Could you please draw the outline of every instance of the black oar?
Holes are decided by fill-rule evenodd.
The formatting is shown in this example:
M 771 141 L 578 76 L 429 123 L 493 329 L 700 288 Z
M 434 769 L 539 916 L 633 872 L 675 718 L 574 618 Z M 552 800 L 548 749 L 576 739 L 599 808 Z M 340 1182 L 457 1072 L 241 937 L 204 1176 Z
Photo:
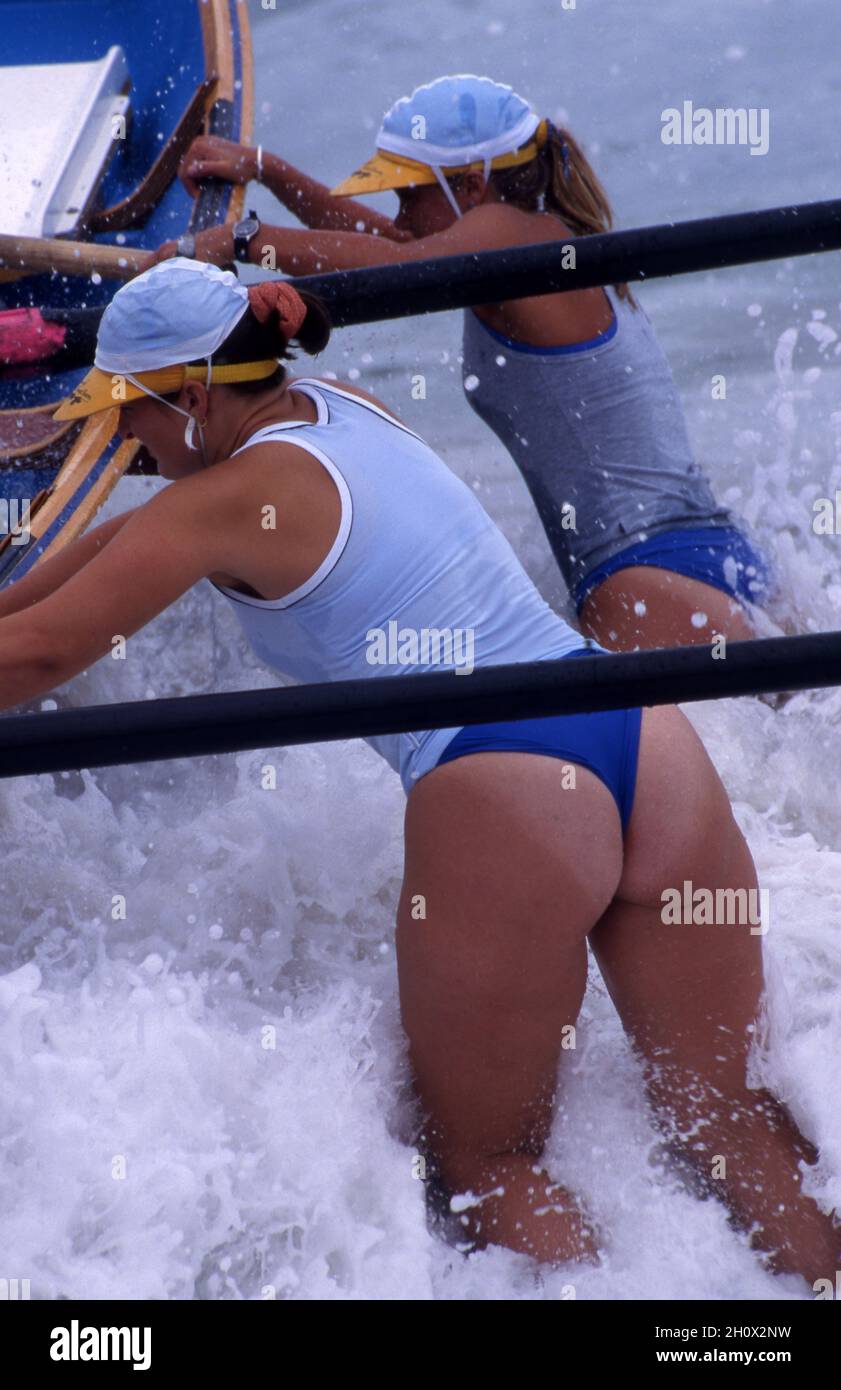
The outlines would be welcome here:
M 140 701 L 0 718 L 0 777 L 204 755 L 514 719 L 823 687 L 841 684 L 841 631 L 800 636 L 728 643 L 724 652 L 711 645 L 541 661 L 463 671 L 400 675 L 380 680 L 366 679 Z
M 386 320 L 489 302 L 708 270 L 817 252 L 841 249 L 841 199 L 573 238 L 568 242 L 557 241 L 290 279 L 296 287 L 315 292 L 327 302 L 335 326 Z M 64 324 L 68 331 L 66 343 L 55 353 L 55 367 L 67 367 L 91 360 L 81 354 L 87 350 L 93 319 L 88 318 L 75 339 L 68 330 L 81 314 L 98 315 L 102 310 L 64 311 L 42 308 L 43 319 Z
M 296 278 L 292 284 L 323 296 L 337 327 L 523 297 L 661 277 L 841 249 L 841 200 L 708 218 L 537 244 L 367 269 Z

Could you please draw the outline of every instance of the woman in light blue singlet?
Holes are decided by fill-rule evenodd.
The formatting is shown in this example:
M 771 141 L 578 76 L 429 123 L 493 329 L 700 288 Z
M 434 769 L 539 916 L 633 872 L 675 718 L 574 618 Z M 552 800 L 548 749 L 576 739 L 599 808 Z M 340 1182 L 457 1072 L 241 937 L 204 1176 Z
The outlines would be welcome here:
M 829 1278 L 838 1266 L 839 1232 L 801 1185 L 800 1163 L 818 1158 L 777 1099 L 747 1085 L 748 1056 L 763 994 L 761 938 L 748 923 L 703 927 L 665 915 L 663 901 L 688 884 L 713 894 L 756 891 L 755 870 L 718 776 L 683 713 L 666 707 L 387 735 L 369 739 L 406 787 L 405 866 L 396 933 L 401 1016 L 409 1040 L 433 1217 L 457 1197 L 459 1241 L 502 1244 L 552 1264 L 599 1258 L 598 1216 L 539 1162 L 552 1120 L 563 1041 L 576 1026 L 586 982 L 588 940 L 627 1033 L 639 1051 L 656 1120 L 703 1178 L 717 1155 L 727 1154 L 726 1176 L 709 1185 L 776 1270 Z M 290 340 L 315 353 L 330 336 L 325 307 L 277 281 L 246 288 L 214 266 L 177 258 L 157 266 L 120 289 L 101 318 L 95 366 L 59 414 L 79 418 L 121 403 L 120 430 L 144 443 L 170 486 L 47 559 L 0 595 L 0 709 L 45 694 L 111 651 L 115 632 L 130 637 L 192 586 L 207 579 L 232 606 L 259 660 L 269 669 L 308 683 L 350 678 L 378 680 L 434 667 L 455 671 L 464 682 L 482 665 L 520 662 L 578 657 L 582 639 L 542 601 L 507 543 L 470 490 L 383 402 L 343 382 L 285 376 Z
M 776 588 L 770 567 L 743 523 L 720 504 L 693 457 L 678 391 L 644 309 L 625 284 L 480 305 L 464 312 L 463 380 L 468 403 L 504 444 L 522 473 L 578 613 L 582 629 L 612 648 L 657 647 L 754 636 L 753 617 Z M 462 73 L 424 85 L 394 104 L 384 117 L 374 157 L 331 192 L 281 159 L 213 137 L 198 138 L 181 170 L 189 188 L 197 177 L 260 178 L 312 231 L 263 226 L 252 233 L 247 255 L 259 264 L 273 247 L 278 267 L 296 275 L 572 238 L 609 229 L 613 219 L 606 195 L 574 137 L 536 114 L 509 86 Z M 235 254 L 232 230 L 216 227 L 198 235 L 194 255 L 223 263 Z M 350 196 L 395 189 L 401 207 L 393 222 Z M 158 254 L 173 254 L 170 242 Z

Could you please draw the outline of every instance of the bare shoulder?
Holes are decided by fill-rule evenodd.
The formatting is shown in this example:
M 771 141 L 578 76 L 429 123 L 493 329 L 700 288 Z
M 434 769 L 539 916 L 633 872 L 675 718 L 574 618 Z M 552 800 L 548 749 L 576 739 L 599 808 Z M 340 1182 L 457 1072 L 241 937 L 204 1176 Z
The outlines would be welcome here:
M 335 387 L 343 391 L 363 398 L 383 411 L 398 423 L 404 424 L 389 406 L 372 394 L 360 388 L 346 382 L 325 378 L 312 377 L 313 381 L 322 381 L 325 385 Z
M 534 210 L 530 211 L 512 204 L 501 202 L 493 202 L 478 206 L 464 214 L 462 222 L 478 230 L 482 228 L 489 235 L 497 234 L 504 245 L 520 242 L 546 241 L 561 238 L 567 239 L 575 236 L 569 226 L 555 213 Z
M 312 456 L 298 445 L 282 440 L 273 440 L 252 445 L 234 456 L 218 461 L 210 467 L 171 481 L 136 511 L 150 520 L 179 520 L 196 525 L 209 526 L 221 521 L 227 529 L 239 517 L 252 514 L 255 495 L 298 484 L 299 476 L 312 473 Z

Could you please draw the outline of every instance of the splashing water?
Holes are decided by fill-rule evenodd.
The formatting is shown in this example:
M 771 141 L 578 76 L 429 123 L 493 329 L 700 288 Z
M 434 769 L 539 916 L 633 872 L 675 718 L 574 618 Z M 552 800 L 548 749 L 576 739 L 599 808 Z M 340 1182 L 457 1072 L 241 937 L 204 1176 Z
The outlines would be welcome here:
M 697 1200 L 666 1167 L 645 1105 L 640 1071 L 594 967 L 579 1024 L 581 1045 L 566 1066 L 546 1162 L 553 1177 L 582 1196 L 606 1237 L 601 1266 L 539 1271 L 526 1257 L 495 1247 L 466 1258 L 428 1230 L 414 1144 L 418 1128 L 398 1007 L 392 926 L 402 867 L 400 782 L 363 744 L 345 743 L 0 781 L 4 887 L 0 935 L 1 1277 L 30 1279 L 33 1298 L 526 1299 L 577 1298 L 800 1299 L 812 1296 L 802 1279 L 767 1275 L 717 1203 Z M 813 532 L 813 502 L 841 487 L 837 287 L 829 256 L 646 285 L 642 298 L 676 370 L 698 455 L 723 498 L 774 544 L 782 591 L 780 617 L 807 631 L 841 628 L 840 540 Z M 841 1033 L 841 824 L 836 777 L 841 691 L 797 695 L 778 712 L 753 699 L 687 706 L 729 790 L 772 901 L 771 927 L 763 941 L 772 1031 L 754 1078 L 773 1087 L 824 1155 L 811 1187 L 825 1205 L 841 1205 L 841 1113 L 834 1098 Z M 629 34 L 624 2 L 604 0 L 597 22 L 579 6 L 568 118 L 588 137 L 625 226 L 709 212 L 709 191 L 746 200 L 719 210 L 831 195 L 814 140 L 745 163 L 736 179 L 720 150 L 688 177 L 642 122 L 669 102 L 658 54 L 662 22 L 641 12 Z M 313 5 L 255 22 L 259 99 L 272 97 L 257 137 L 330 183 L 366 158 L 378 112 L 417 81 L 417 54 L 437 65 L 439 34 L 446 33 L 452 70 L 499 71 L 499 42 L 476 32 L 475 16 L 437 0 L 401 15 L 403 43 L 395 47 L 387 6 L 365 7 L 365 22 L 341 0 L 323 0 L 320 18 L 343 23 L 342 43 L 318 52 L 324 80 L 343 96 L 349 119 L 340 125 L 312 105 L 311 72 L 284 65 L 283 103 L 313 120 L 287 122 L 274 69 L 289 45 L 307 40 Z M 501 447 L 468 411 L 461 393 L 457 317 L 437 314 L 405 324 L 369 325 L 339 334 L 315 367 L 378 393 L 475 488 L 549 601 L 568 614 L 564 591 L 524 485 Z M 59 706 L 268 685 L 224 605 L 201 585 L 129 642 L 126 661 L 103 660 L 55 694 Z M 770 55 L 754 6 L 735 0 L 669 59 L 679 86 L 705 61 L 783 63 L 784 41 Z M 614 98 L 624 115 L 619 143 L 589 77 L 611 31 L 622 36 Z M 557 110 L 556 46 L 530 50 L 521 83 L 541 110 Z M 812 62 L 829 80 L 809 87 L 831 117 L 833 44 L 821 43 L 818 23 Z M 128 478 L 103 516 L 143 500 L 157 484 Z M 389 51 L 375 90 L 353 76 L 370 68 L 370 51 Z M 801 120 L 796 83 L 779 82 L 777 106 Z M 412 399 L 408 383 L 419 369 L 429 378 L 426 401 Z M 727 401 L 709 401 L 709 378 L 727 373 Z M 522 0 L 527 21 L 547 23 L 539 0 Z M 283 219 L 262 189 L 257 208 L 269 222 Z M 663 199 L 656 175 L 672 171 L 676 196 Z M 509 20 L 499 0 L 488 0 L 487 24 Z M 791 10 L 792 44 L 813 42 Z M 740 46 L 726 37 L 738 11 Z

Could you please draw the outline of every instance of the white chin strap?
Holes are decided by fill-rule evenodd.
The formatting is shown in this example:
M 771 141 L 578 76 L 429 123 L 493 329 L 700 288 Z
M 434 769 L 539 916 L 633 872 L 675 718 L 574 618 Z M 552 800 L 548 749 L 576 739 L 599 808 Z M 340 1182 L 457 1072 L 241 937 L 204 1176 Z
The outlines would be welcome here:
M 463 215 L 449 184 L 440 165 L 432 164 L 432 168 L 437 180 L 458 217 Z M 484 156 L 483 163 L 484 180 L 487 186 L 491 171 L 492 157 Z
M 440 165 L 432 165 L 432 169 L 444 193 L 455 212 L 457 217 L 461 217 L 463 214 L 456 200 L 452 190 L 443 173 Z
M 207 458 L 202 427 L 191 413 L 163 398 L 159 393 L 153 391 L 130 374 L 125 372 L 121 375 L 148 396 L 155 398 L 161 403 L 181 414 L 189 421 L 184 434 L 185 445 L 192 451 L 197 451 L 197 447 L 193 442 L 193 436 L 196 428 L 198 428 L 201 453 L 204 465 L 207 466 Z M 210 390 L 212 364 L 211 357 L 207 357 L 206 389 Z

